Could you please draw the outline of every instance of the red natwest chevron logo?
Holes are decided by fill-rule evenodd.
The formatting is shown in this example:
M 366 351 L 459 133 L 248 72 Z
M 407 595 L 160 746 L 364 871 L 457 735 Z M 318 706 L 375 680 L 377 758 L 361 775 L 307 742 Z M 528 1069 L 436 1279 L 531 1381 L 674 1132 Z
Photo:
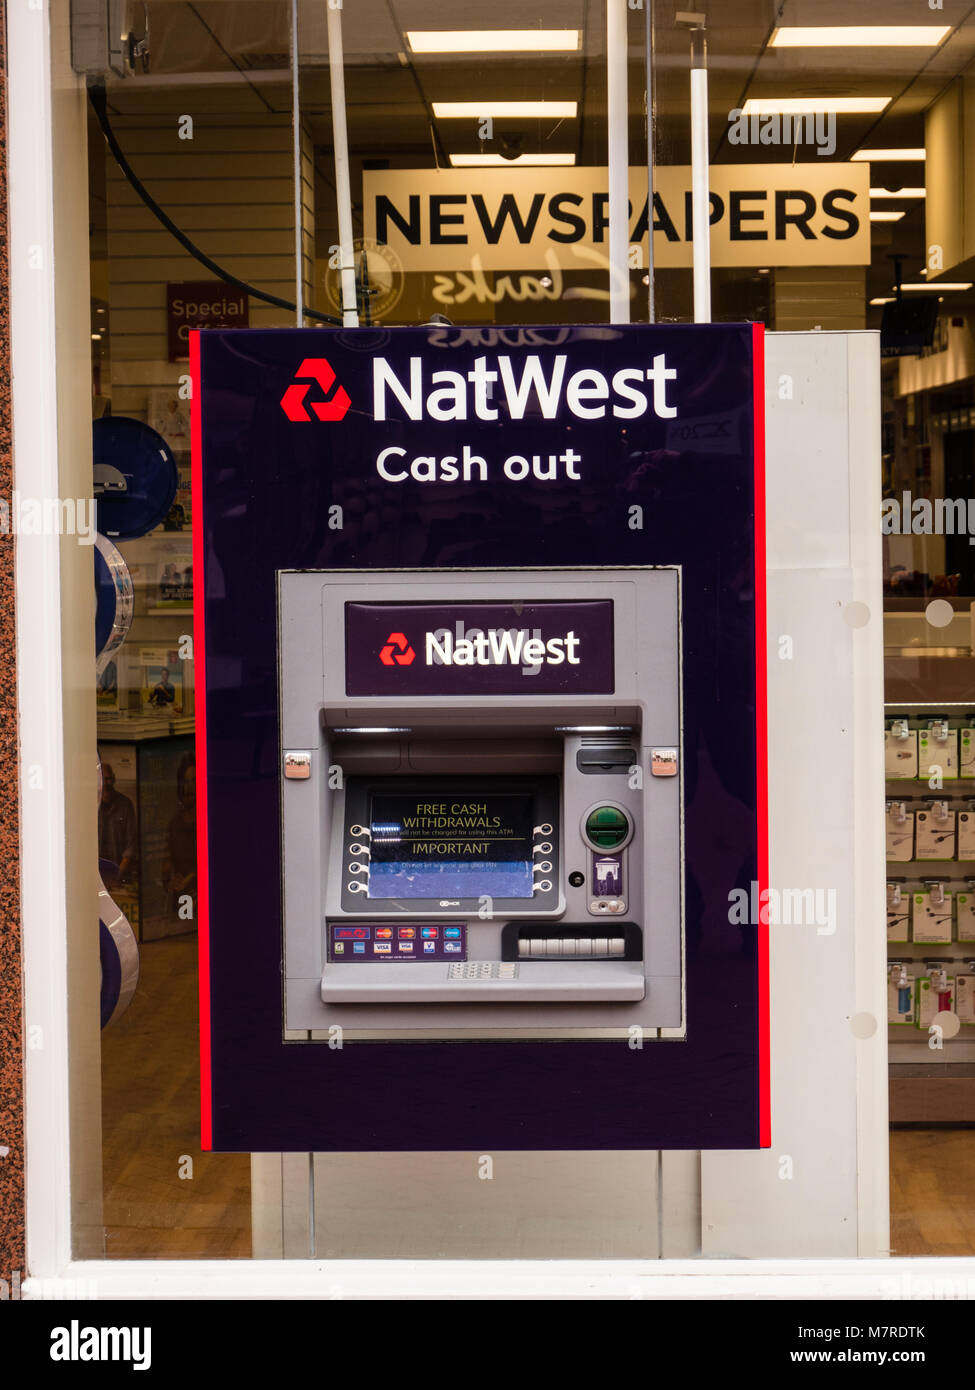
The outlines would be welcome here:
M 385 645 L 380 650 L 380 661 L 386 666 L 398 665 L 405 666 L 412 664 L 415 658 L 415 652 L 404 634 L 399 632 L 395 632 L 390 634 Z
M 289 420 L 293 422 L 310 422 L 312 418 L 306 407 L 305 398 L 311 387 L 310 382 L 317 382 L 323 397 L 327 397 L 336 379 L 335 372 L 325 358 L 307 358 L 302 362 L 295 375 L 295 383 L 287 388 L 280 403 Z M 319 421 L 337 421 L 343 419 L 352 403 L 347 393 L 340 384 L 330 398 L 310 402 L 311 409 Z

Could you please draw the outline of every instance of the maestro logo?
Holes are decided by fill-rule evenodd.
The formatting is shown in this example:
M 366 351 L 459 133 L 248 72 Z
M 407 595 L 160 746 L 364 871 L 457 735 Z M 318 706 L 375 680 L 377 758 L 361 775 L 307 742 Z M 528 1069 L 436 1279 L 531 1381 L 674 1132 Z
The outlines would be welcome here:
M 380 661 L 387 667 L 395 665 L 404 666 L 411 665 L 415 658 L 415 651 L 404 634 L 399 632 L 395 632 L 390 634 L 380 653 Z
M 344 388 L 340 384 L 329 397 L 337 376 L 329 363 L 325 358 L 305 358 L 297 370 L 293 384 L 288 387 L 280 401 L 281 407 L 291 422 L 310 422 L 313 416 L 308 413 L 308 405 L 319 421 L 339 421 L 343 419 L 352 403 Z M 306 397 L 312 388 L 312 383 L 317 384 L 322 397 L 306 403 Z

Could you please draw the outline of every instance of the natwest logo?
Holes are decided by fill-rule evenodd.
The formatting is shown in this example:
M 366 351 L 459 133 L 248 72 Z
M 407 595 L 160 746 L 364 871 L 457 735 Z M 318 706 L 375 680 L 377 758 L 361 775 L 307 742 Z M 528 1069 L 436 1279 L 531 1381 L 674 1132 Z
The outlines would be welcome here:
M 446 629 L 426 633 L 425 654 L 426 664 L 461 666 L 511 666 L 536 667 L 543 665 L 580 664 L 578 653 L 580 640 L 572 630 L 561 636 L 546 639 L 525 629 L 491 629 L 486 631 L 468 630 L 462 636 L 453 634 Z
M 377 354 L 373 359 L 373 417 L 382 422 L 399 414 L 411 420 L 437 421 L 559 419 L 565 413 L 585 421 L 614 417 L 625 421 L 650 414 L 664 420 L 676 417 L 677 367 L 668 367 L 665 353 L 655 354 L 649 364 L 632 364 L 607 374 L 591 366 L 570 371 L 568 354 L 547 355 L 531 353 L 519 359 L 506 355 L 476 357 L 467 372 L 444 369 L 436 370 L 426 379 L 427 362 L 421 356 L 410 356 L 408 378 L 399 364 Z
M 387 601 L 352 600 L 345 602 L 345 694 L 356 696 L 538 696 L 612 693 L 615 688 L 614 637 L 614 603 L 610 598 L 459 600 L 441 602 L 392 598 Z
M 329 394 L 337 377 L 329 362 L 323 358 L 305 358 L 295 374 L 295 382 L 287 388 L 279 403 L 291 422 L 310 422 L 313 416 L 308 413 L 308 405 L 319 421 L 338 421 L 344 418 L 351 404 L 351 400 L 344 388 L 339 385 L 329 399 Z M 305 402 L 313 381 L 320 388 L 322 399 Z
M 405 635 L 400 632 L 392 632 L 380 652 L 380 660 L 384 666 L 398 665 L 403 666 L 411 665 L 415 658 L 415 652 Z

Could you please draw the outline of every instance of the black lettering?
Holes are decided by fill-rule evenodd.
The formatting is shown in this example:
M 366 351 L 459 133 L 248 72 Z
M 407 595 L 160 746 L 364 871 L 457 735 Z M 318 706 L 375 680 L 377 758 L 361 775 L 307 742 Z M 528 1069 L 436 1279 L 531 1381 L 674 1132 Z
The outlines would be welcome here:
M 648 201 L 645 200 L 639 217 L 635 226 L 630 234 L 630 240 L 631 244 L 636 244 L 647 234 L 648 228 Z
M 583 200 L 580 193 L 557 193 L 548 200 L 548 213 L 554 222 L 565 222 L 573 230 L 569 232 L 549 232 L 548 239 L 554 242 L 580 242 L 586 234 L 586 221 L 572 213 L 562 213 L 562 203 L 572 203 L 578 208 Z
M 766 200 L 768 192 L 762 191 L 732 191 L 730 195 L 729 213 L 730 223 L 729 240 L 767 240 L 768 234 L 766 230 L 744 230 L 741 224 L 747 220 L 764 220 L 765 208 L 749 208 L 744 206 L 745 200 L 749 199 Z
M 854 201 L 856 196 L 853 191 L 845 189 L 832 189 L 823 196 L 823 210 L 826 215 L 837 218 L 845 224 L 845 230 L 826 225 L 822 229 L 822 236 L 833 239 L 849 239 L 856 235 L 860 227 L 860 220 L 854 212 L 836 207 L 837 200 Z
M 404 220 L 400 212 L 386 195 L 379 194 L 376 198 L 376 239 L 379 244 L 388 244 L 388 224 L 393 223 L 411 245 L 419 245 L 421 236 L 420 211 L 420 195 L 409 195 L 409 221 Z
M 805 190 L 775 190 L 775 240 L 786 240 L 786 229 L 788 225 L 796 226 L 804 239 L 815 240 L 815 233 L 807 226 L 816 209 L 816 199 Z M 790 200 L 802 202 L 803 210 L 796 212 L 788 212 L 787 205 Z
M 585 220 L 576 214 L 562 211 L 562 204 L 582 205 L 583 200 L 581 195 L 570 193 L 560 193 L 550 198 L 549 211 L 551 218 L 555 221 L 563 222 L 572 227 L 572 232 L 549 230 L 548 239 L 562 243 L 569 243 L 581 241 L 585 234 Z
M 608 210 L 609 194 L 598 193 L 593 195 L 593 240 L 601 242 L 604 240 L 604 232 L 608 227 L 609 223 L 608 216 Z M 632 214 L 632 205 L 628 200 L 627 207 L 628 226 L 629 218 Z
M 446 205 L 466 204 L 467 194 L 442 194 L 430 196 L 430 241 L 432 245 L 457 244 L 466 244 L 468 240 L 466 233 L 456 234 L 448 234 L 443 231 L 444 224 L 455 225 L 464 221 L 463 214 L 445 214 L 442 209 Z
M 678 232 L 658 192 L 654 192 L 653 196 L 654 218 L 654 232 L 662 230 L 667 240 L 671 242 L 676 242 L 680 240 Z
M 505 193 L 500 200 L 498 211 L 494 221 L 490 220 L 482 194 L 472 194 L 472 201 L 488 244 L 497 245 L 503 232 L 505 221 L 509 219 L 520 243 L 524 245 L 530 242 L 544 201 L 544 194 L 540 192 L 533 196 L 527 223 L 523 220 L 515 197 L 510 193 Z
M 724 214 L 724 200 L 714 192 L 709 192 L 709 225 L 713 226 L 720 221 Z M 689 241 L 693 239 L 693 193 L 689 189 L 685 194 L 685 240 Z

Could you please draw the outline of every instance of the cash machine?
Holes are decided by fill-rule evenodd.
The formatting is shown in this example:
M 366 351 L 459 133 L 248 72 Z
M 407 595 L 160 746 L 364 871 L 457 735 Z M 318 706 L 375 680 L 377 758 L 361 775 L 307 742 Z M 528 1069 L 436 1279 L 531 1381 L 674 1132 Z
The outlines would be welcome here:
M 283 571 L 278 573 L 278 640 L 281 724 L 285 1037 L 319 1042 L 340 1029 L 360 1039 L 515 1038 L 679 1034 L 683 1027 L 680 570 L 673 566 L 584 569 Z

